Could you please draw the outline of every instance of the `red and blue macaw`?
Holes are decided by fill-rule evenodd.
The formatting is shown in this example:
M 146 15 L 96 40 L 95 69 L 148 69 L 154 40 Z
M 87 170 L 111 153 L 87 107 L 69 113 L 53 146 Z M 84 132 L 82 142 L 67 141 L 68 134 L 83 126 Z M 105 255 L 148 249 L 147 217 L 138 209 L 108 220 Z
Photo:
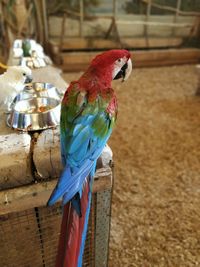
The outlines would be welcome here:
M 111 134 L 117 118 L 117 101 L 115 93 L 111 86 L 112 80 L 122 78 L 122 80 L 126 80 L 130 74 L 132 69 L 130 54 L 127 50 L 109 50 L 95 57 L 86 71 L 77 81 L 71 82 L 62 100 L 60 129 L 61 137 L 61 153 L 64 169 L 54 190 L 47 204 L 52 206 L 56 201 L 62 197 L 62 201 L 64 208 L 57 258 L 56 263 L 56 267 L 82 267 L 82 258 L 84 250 L 90 207 L 92 192 L 93 177 L 95 172 L 97 159 L 98 159 Z

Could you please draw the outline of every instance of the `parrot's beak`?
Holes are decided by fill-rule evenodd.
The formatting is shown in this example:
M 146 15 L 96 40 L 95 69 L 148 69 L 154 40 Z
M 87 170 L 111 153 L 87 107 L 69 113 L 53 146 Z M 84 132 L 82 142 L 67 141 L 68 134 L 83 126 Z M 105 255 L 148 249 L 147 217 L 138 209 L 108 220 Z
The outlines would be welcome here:
M 114 78 L 114 80 L 117 79 L 122 78 L 122 82 L 128 79 L 128 77 L 129 77 L 132 70 L 132 63 L 130 57 L 126 63 L 125 63 L 121 69 Z
M 129 58 L 127 62 L 122 68 L 122 69 L 125 68 L 123 72 L 123 77 L 122 81 L 123 81 L 127 80 L 130 75 L 132 71 L 132 62 L 130 58 Z
M 31 83 L 33 79 L 32 76 L 28 75 L 30 76 L 27 75 L 25 81 L 25 83 Z

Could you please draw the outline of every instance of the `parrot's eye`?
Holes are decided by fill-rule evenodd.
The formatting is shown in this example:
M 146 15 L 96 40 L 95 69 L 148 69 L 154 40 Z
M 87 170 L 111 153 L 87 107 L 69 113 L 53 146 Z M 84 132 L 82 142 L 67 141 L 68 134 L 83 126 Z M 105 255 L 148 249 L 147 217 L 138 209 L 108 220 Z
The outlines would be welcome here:
M 121 63 L 122 59 L 120 58 L 119 57 L 118 62 Z
M 26 76 L 26 73 L 23 73 L 23 76 Z

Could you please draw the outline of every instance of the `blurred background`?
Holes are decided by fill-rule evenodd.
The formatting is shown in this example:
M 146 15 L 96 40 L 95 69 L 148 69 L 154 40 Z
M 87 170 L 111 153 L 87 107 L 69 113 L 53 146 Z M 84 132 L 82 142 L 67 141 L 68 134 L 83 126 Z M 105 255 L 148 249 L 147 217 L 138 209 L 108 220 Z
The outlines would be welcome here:
M 109 267 L 183 267 L 200 266 L 200 122 L 200 89 L 198 64 L 200 59 L 200 0 L 70 0 L 66 1 L 62 0 L 0 0 L 0 61 L 6 63 L 12 50 L 14 40 L 30 38 L 34 39 L 44 47 L 46 54 L 50 56 L 56 66 L 63 70 L 62 77 L 68 82 L 79 78 L 93 57 L 100 52 L 108 49 L 125 48 L 131 51 L 134 69 L 132 75 L 126 83 L 114 81 L 113 86 L 116 91 L 119 101 L 119 112 L 117 126 L 109 142 L 114 154 L 115 170 L 115 176 L 112 203 L 112 209 L 109 260 Z
M 129 0 L 122 1 L 112 0 L 51 0 L 1 0 L 0 9 L 0 36 L 1 40 L 0 55 L 4 62 L 7 58 L 9 49 L 16 38 L 31 38 L 37 41 L 50 53 L 57 64 L 62 64 L 66 70 L 72 70 L 70 59 L 66 56 L 73 51 L 91 51 L 115 48 L 143 49 L 184 48 L 199 48 L 199 18 L 200 2 L 197 0 Z M 76 63 L 85 64 L 81 60 Z

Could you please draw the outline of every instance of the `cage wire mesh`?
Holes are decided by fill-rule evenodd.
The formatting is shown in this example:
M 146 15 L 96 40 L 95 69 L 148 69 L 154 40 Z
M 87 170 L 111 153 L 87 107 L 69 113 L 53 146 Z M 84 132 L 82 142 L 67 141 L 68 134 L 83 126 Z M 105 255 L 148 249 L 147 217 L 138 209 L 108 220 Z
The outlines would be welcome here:
M 62 213 L 62 207 L 58 204 L 52 207 L 38 207 L 20 212 L 11 213 L 0 216 L 0 267 L 54 267 L 56 258 Z M 88 230 L 83 260 L 83 267 L 106 267 L 108 258 L 108 246 L 110 222 L 111 189 L 102 191 L 93 194 Z

